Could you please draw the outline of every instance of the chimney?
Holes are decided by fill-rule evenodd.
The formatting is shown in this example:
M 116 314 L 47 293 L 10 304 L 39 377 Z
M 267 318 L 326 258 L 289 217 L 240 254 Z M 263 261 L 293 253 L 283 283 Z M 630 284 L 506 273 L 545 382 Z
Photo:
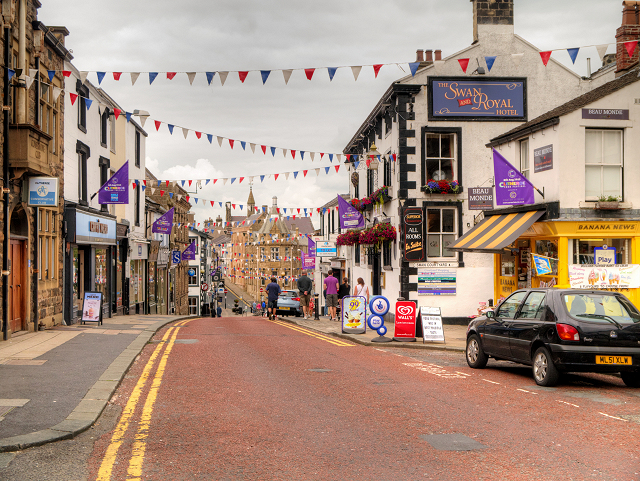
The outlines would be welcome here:
M 626 46 L 623 42 L 627 42 L 640 40 L 640 23 L 639 19 L 640 11 L 640 1 L 623 1 L 623 10 L 622 25 L 617 29 L 616 34 L 617 49 L 616 52 L 616 76 L 622 75 L 630 68 L 638 64 L 639 58 L 638 48 L 636 47 L 632 57 L 629 57 Z
M 425 51 L 426 55 L 426 61 L 429 62 L 433 62 L 433 50 L 430 49 Z
M 423 50 L 420 50 L 420 49 L 416 51 L 416 62 L 422 62 L 424 61 Z
M 513 0 L 470 0 L 473 4 L 473 33 L 474 43 L 478 41 L 480 35 L 487 33 L 508 33 L 513 34 L 514 16 Z
M 435 50 L 435 61 L 439 61 L 442 60 L 441 57 L 441 50 L 437 49 L 439 50 Z

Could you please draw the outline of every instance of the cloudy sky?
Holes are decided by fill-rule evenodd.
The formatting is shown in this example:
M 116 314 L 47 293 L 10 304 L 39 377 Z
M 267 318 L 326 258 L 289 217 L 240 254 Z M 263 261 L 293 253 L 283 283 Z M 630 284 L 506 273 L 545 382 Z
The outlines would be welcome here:
M 65 25 L 70 31 L 65 45 L 74 52 L 74 64 L 79 70 L 96 71 L 187 72 L 294 69 L 398 63 L 407 71 L 407 63 L 415 60 L 416 49 L 442 49 L 444 58 L 472 43 L 472 4 L 467 0 L 179 0 L 43 0 L 38 19 L 47 25 Z M 208 87 L 204 73 L 198 76 L 191 87 L 184 72 L 170 81 L 161 73 L 151 86 L 143 73 L 133 87 L 127 73 L 117 83 L 109 73 L 101 86 L 128 111 L 147 110 L 152 118 L 206 133 L 255 143 L 307 151 L 340 153 L 390 83 L 406 74 L 399 67 L 385 65 L 375 80 L 372 67 L 364 67 L 356 83 L 349 68 L 340 68 L 331 83 L 326 68 L 318 70 L 309 82 L 301 70 L 295 70 L 287 86 L 280 71 L 273 71 L 264 86 L 258 71 L 250 72 L 244 84 L 232 72 L 223 87 L 217 77 Z M 159 179 L 222 178 L 289 172 L 331 165 L 326 155 L 323 160 L 283 158 L 282 152 L 265 156 L 258 147 L 255 154 L 236 146 L 209 144 L 205 137 L 198 141 L 192 132 L 186 141 L 178 129 L 171 135 L 164 123 L 157 133 L 151 121 L 144 126 L 149 134 L 146 146 L 148 167 Z M 621 0 L 515 0 L 515 32 L 543 50 L 588 46 L 615 42 L 615 31 L 622 21 Z M 346 170 L 336 174 L 332 167 L 330 175 L 268 179 L 253 185 L 257 205 L 269 204 L 275 194 L 281 207 L 318 207 L 349 188 Z M 246 180 L 241 184 L 208 186 L 197 193 L 201 198 L 246 204 L 249 188 Z M 582 49 L 573 69 L 585 75 L 587 56 L 592 58 L 593 71 L 601 65 L 595 48 Z M 194 207 L 198 221 L 223 212 L 216 203 L 216 208 Z M 567 52 L 554 52 L 552 57 L 570 66 Z M 89 74 L 89 80 L 97 84 L 95 74 Z

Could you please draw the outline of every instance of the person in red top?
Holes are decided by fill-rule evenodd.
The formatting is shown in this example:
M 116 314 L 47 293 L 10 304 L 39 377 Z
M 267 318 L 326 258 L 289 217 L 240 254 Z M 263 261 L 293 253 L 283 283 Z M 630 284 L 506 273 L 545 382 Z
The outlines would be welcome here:
M 329 271 L 328 277 L 324 279 L 324 287 L 326 290 L 326 298 L 327 306 L 329 310 L 329 314 L 332 321 L 338 321 L 336 311 L 338 304 L 338 288 L 339 282 L 337 278 L 333 277 L 333 271 Z

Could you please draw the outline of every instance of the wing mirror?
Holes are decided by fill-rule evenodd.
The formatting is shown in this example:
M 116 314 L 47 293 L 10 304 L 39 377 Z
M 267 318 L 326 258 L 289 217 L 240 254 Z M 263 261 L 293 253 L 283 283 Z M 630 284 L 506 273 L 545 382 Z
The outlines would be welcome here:
M 490 319 L 491 318 L 495 318 L 495 314 L 493 310 L 490 310 L 485 313 L 485 316 Z

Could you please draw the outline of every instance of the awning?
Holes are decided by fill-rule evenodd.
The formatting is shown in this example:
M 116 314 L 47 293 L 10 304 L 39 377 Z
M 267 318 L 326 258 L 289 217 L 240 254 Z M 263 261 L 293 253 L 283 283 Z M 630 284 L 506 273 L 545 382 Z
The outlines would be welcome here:
M 523 233 L 541 217 L 546 213 L 546 209 L 533 211 L 488 216 L 457 241 L 446 249 L 465 252 L 476 252 L 499 253 L 503 251 L 503 248 L 511 244 Z

